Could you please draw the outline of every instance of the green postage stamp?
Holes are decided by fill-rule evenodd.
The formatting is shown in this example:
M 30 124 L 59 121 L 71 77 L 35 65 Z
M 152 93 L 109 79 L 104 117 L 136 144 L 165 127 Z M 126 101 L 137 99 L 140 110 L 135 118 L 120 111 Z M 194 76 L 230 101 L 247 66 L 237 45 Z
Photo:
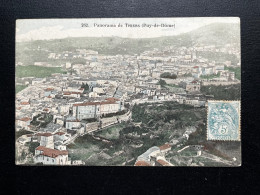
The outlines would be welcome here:
M 240 101 L 208 101 L 208 113 L 207 136 L 208 140 L 216 140 L 239 141 L 240 139 Z

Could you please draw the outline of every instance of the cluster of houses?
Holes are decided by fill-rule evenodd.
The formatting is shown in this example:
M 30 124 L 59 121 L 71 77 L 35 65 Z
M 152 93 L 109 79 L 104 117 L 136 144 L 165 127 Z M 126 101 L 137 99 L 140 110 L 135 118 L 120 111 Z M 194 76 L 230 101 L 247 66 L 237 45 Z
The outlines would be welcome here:
M 40 140 L 40 146 L 38 146 L 35 150 L 34 163 L 39 163 L 51 165 L 70 165 L 71 161 L 68 156 L 68 151 L 66 150 L 66 146 L 63 144 L 66 138 L 64 132 L 56 132 L 55 134 L 49 133 L 38 133 L 34 136 L 38 136 Z
M 76 51 L 65 51 L 61 53 L 49 53 L 48 58 L 51 59 L 69 59 L 78 58 L 82 58 L 86 57 L 90 55 L 97 55 L 98 53 L 97 51 L 82 49 L 76 49 Z
M 64 132 L 59 131 L 54 133 L 46 132 L 40 132 L 32 134 L 28 134 L 21 136 L 18 140 L 19 144 L 24 144 L 27 142 L 38 142 L 39 146 L 35 148 L 35 154 L 33 159 L 35 163 L 39 163 L 49 165 L 68 165 L 72 164 L 68 156 L 68 152 L 66 149 L 66 145 L 64 145 L 64 143 L 68 138 L 68 137 L 65 132 Z
M 76 134 L 82 135 L 88 131 L 87 129 L 90 125 L 84 119 L 99 119 L 109 114 L 116 114 L 125 110 L 125 103 L 131 104 L 150 102 L 175 101 L 181 104 L 187 104 L 198 107 L 207 105 L 207 100 L 211 98 L 200 93 L 200 89 L 202 85 L 225 83 L 238 83 L 234 73 L 224 69 L 224 66 L 239 66 L 233 65 L 229 62 L 219 63 L 205 59 L 197 55 L 197 51 L 205 51 L 228 52 L 237 55 L 237 51 L 231 46 L 227 46 L 222 50 L 215 47 L 199 46 L 192 48 L 181 47 L 179 48 L 167 47 L 144 52 L 139 55 L 118 55 L 110 56 L 100 55 L 95 51 L 83 49 L 78 49 L 75 51 L 65 51 L 61 53 L 50 53 L 48 58 L 55 59 L 68 59 L 79 58 L 84 59 L 85 63 L 79 64 L 65 63 L 62 67 L 67 70 L 66 74 L 55 73 L 51 76 L 46 78 L 36 78 L 32 77 L 16 78 L 16 83 L 29 86 L 16 95 L 16 131 L 23 129 L 37 133 L 32 135 L 32 139 L 36 136 L 40 144 L 35 150 L 35 162 L 40 162 L 44 164 L 73 164 L 69 159 L 65 144 L 68 135 L 72 136 Z M 164 149 L 155 147 L 140 157 L 136 164 L 145 163 L 148 157 L 154 160 L 152 164 L 169 164 L 163 157 Z M 160 78 L 163 73 L 177 74 L 177 79 L 164 78 Z M 201 79 L 200 77 L 206 75 L 219 75 L 219 78 L 209 79 Z M 47 116 L 52 116 L 47 127 L 42 128 Z M 45 62 L 35 62 L 35 66 L 52 66 Z M 28 140 L 28 137 L 24 137 L 19 141 L 23 142 Z M 160 83 L 161 79 L 165 81 L 166 85 Z M 155 161 L 152 157 L 156 157 Z

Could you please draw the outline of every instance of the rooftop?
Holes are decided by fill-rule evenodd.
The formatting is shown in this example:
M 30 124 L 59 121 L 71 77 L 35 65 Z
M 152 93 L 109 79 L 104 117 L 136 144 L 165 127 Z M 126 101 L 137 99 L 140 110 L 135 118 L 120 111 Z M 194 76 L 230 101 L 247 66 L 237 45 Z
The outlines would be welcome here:
M 158 159 L 157 162 L 163 166 L 168 166 L 171 165 L 167 162 L 161 159 Z
M 145 161 L 140 161 L 142 160 L 138 161 L 135 163 L 135 166 L 151 166 L 151 164 Z
M 66 134 L 63 132 L 58 132 L 54 134 L 57 135 L 61 135 L 59 136 Z
M 53 135 L 50 133 L 36 133 L 38 134 L 34 134 L 38 136 L 43 136 L 48 137 Z
M 21 121 L 25 121 L 26 122 L 31 120 L 32 119 L 28 117 L 25 117 L 20 119 Z
M 85 106 L 96 105 L 111 104 L 115 104 L 117 100 L 118 101 L 120 100 L 116 98 L 107 98 L 106 101 L 96 102 L 86 102 L 77 104 L 73 104 L 73 106 Z
M 53 88 L 46 88 L 45 91 L 53 91 L 55 89 Z
M 53 158 L 54 158 L 60 155 L 68 155 L 68 151 L 66 150 L 61 151 L 54 149 L 47 148 L 43 146 L 39 146 L 34 150 L 42 151 L 41 155 L 47 156 Z
M 160 148 L 156 146 L 154 146 L 150 148 L 144 153 L 137 158 L 138 160 L 142 160 L 149 161 L 150 159 L 150 154 L 156 151 L 160 151 Z
M 172 145 L 166 144 L 164 145 L 163 145 L 159 147 L 161 149 L 159 150 L 164 150 L 172 147 L 170 146 Z

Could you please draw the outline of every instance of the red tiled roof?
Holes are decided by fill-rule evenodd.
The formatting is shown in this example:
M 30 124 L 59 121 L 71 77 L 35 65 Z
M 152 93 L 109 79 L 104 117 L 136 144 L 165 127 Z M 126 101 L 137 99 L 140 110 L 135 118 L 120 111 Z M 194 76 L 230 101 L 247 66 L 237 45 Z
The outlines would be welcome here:
M 67 95 L 76 94 L 82 94 L 82 92 L 65 92 L 67 91 L 63 92 L 63 95 Z
M 163 145 L 159 147 L 161 149 L 159 150 L 164 150 L 172 147 L 168 144 L 164 144 L 166 145 Z
M 47 148 L 43 146 L 38 146 L 35 150 L 43 151 L 43 153 L 41 155 L 47 156 L 53 158 L 54 158 L 60 155 L 68 155 L 68 151 L 66 150 L 61 151 L 54 149 Z
M 71 93 L 69 92 L 63 92 L 63 95 L 71 95 Z
M 43 111 L 49 111 L 49 109 L 48 108 L 44 108 Z
M 46 88 L 45 91 L 53 91 L 55 89 L 53 88 Z
M 55 135 L 64 135 L 66 133 L 62 132 L 59 132 L 55 133 Z
M 157 162 L 163 166 L 168 166 L 169 164 L 169 163 L 161 159 L 157 160 Z
M 53 135 L 50 133 L 38 133 L 34 135 L 39 136 L 43 136 L 48 137 Z
M 83 103 L 73 104 L 73 106 L 83 106 L 96 105 L 100 104 L 100 102 L 87 102 Z
M 113 104 L 116 102 L 114 101 L 104 101 L 102 102 L 88 102 L 76 104 L 73 104 L 73 106 L 83 106 L 98 105 L 109 104 Z
M 65 122 L 80 122 L 80 120 L 76 119 L 74 120 L 68 120 Z
M 110 98 L 105 99 L 108 101 L 109 101 L 116 102 L 114 101 L 119 101 L 119 99 L 112 97 Z
M 29 105 L 29 102 L 23 102 L 19 103 L 22 105 Z
M 194 68 L 200 68 L 198 66 L 194 66 Z
M 135 164 L 135 166 L 151 166 L 151 164 L 147 163 L 149 162 L 143 161 L 137 161 Z
M 28 117 L 24 117 L 24 118 L 19 119 L 22 121 L 30 121 L 32 119 Z

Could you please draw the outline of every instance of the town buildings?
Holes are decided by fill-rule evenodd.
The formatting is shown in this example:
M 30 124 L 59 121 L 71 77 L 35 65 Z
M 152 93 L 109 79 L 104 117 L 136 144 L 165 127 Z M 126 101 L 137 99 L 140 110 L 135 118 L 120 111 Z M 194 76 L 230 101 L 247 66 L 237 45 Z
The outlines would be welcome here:
M 115 113 L 120 111 L 124 109 L 123 104 L 119 99 L 113 98 L 108 98 L 104 101 L 98 102 L 88 102 L 76 104 L 73 104 L 73 116 L 80 120 L 84 119 L 95 118 L 111 113 Z
M 28 87 L 16 94 L 16 131 L 29 130 L 33 133 L 32 138 L 22 136 L 19 142 L 23 144 L 36 139 L 40 146 L 35 149 L 34 159 L 36 163 L 40 163 L 54 165 L 85 164 L 81 161 L 71 162 L 65 146 L 79 136 L 95 131 L 106 125 L 110 125 L 131 119 L 131 108 L 134 104 L 149 103 L 156 103 L 172 101 L 197 107 L 205 107 L 208 100 L 212 98 L 201 93 L 201 87 L 211 85 L 231 85 L 240 83 L 235 72 L 229 71 L 240 66 L 240 58 L 237 65 L 230 61 L 217 61 L 200 56 L 199 52 L 219 52 L 232 54 L 239 56 L 239 51 L 237 47 L 231 45 L 220 48 L 214 45 L 197 45 L 190 47 L 177 47 L 167 46 L 163 48 L 153 48 L 136 55 L 101 55 L 97 51 L 85 49 L 76 49 L 72 51 L 49 51 L 47 59 L 58 60 L 65 62 L 60 65 L 67 74 L 55 73 L 48 77 L 44 78 L 29 77 L 23 78 L 16 78 L 16 82 Z M 139 156 L 135 164 L 137 166 L 173 166 L 164 157 L 172 149 L 168 143 L 160 147 L 152 147 L 143 154 Z M 35 62 L 35 66 L 53 66 L 47 62 Z M 161 78 L 162 73 L 168 73 L 178 78 Z M 72 63 L 73 59 L 81 59 L 83 63 Z M 16 64 L 25 66 L 21 61 Z M 128 108 L 124 107 L 127 102 Z
M 43 146 L 40 146 L 35 149 L 35 154 L 34 158 L 36 163 L 41 163 L 45 165 L 70 165 L 71 163 L 71 162 L 68 157 L 68 151 L 64 150 L 60 150 L 48 148 Z

